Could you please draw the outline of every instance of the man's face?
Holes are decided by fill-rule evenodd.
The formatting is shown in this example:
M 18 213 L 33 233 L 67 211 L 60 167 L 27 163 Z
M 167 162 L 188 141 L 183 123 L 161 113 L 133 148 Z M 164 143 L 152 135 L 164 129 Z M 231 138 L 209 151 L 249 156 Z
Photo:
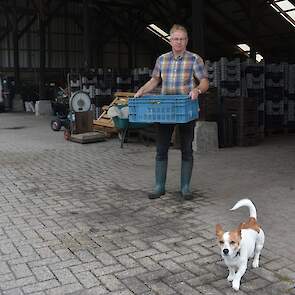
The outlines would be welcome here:
M 171 36 L 170 43 L 172 47 L 172 51 L 175 53 L 181 53 L 184 51 L 185 51 L 188 41 L 187 35 L 184 31 L 180 30 L 176 30 L 178 31 L 173 32 Z

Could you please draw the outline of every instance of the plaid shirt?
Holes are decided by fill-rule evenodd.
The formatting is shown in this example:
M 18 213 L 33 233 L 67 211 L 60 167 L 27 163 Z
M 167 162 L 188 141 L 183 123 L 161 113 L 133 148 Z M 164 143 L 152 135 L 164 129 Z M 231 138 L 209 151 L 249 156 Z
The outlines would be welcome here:
M 158 57 L 151 77 L 161 78 L 162 82 L 162 87 L 161 94 L 188 94 L 192 89 L 196 87 L 196 79 L 200 81 L 201 79 L 209 77 L 208 75 L 203 61 L 201 57 L 189 51 L 185 51 L 183 55 L 175 58 L 172 51 Z

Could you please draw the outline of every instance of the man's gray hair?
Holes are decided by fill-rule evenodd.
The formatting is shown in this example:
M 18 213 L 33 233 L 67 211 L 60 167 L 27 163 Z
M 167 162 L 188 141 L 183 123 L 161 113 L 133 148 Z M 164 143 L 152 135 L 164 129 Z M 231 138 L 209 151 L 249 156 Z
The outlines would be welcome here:
M 171 27 L 170 32 L 170 36 L 176 31 L 182 31 L 186 33 L 187 36 L 188 34 L 186 28 L 184 26 L 177 24 L 175 24 Z

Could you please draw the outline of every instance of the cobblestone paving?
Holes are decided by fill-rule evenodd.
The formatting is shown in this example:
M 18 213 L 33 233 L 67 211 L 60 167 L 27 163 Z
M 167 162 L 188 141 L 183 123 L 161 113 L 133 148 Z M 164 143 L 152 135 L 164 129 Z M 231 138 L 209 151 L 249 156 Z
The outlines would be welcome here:
M 279 229 L 269 227 L 269 236 L 262 254 L 260 268 L 248 270 L 242 281 L 241 290 L 235 293 L 226 280 L 227 270 L 220 258 L 214 235 L 214 225 L 221 220 L 227 225 L 231 225 L 245 217 L 246 211 L 231 215 L 227 210 L 235 198 L 229 199 L 224 187 L 216 188 L 216 183 L 222 183 L 212 169 L 211 185 L 208 178 L 200 176 L 194 200 L 189 202 L 182 202 L 177 193 L 178 179 L 179 152 L 175 150 L 170 151 L 168 192 L 162 199 L 152 201 L 147 199 L 147 193 L 153 183 L 154 147 L 135 143 L 126 144 L 123 150 L 119 148 L 119 142 L 115 139 L 100 143 L 84 145 L 64 141 L 62 132 L 52 132 L 49 128 L 49 118 L 36 118 L 30 115 L 0 114 L 0 294 L 19 294 L 83 294 L 87 295 L 106 294 L 118 295 L 141 294 L 180 294 L 191 295 L 204 294 L 208 295 L 253 294 L 266 295 L 295 294 L 294 283 L 295 279 L 294 232 L 288 232 L 282 233 L 282 237 L 278 236 Z M 215 157 L 228 157 L 229 151 L 201 158 L 200 165 L 214 165 Z M 294 212 L 294 192 L 290 186 L 293 202 L 284 211 L 289 222 Z M 229 191 L 230 196 L 236 194 L 239 188 L 243 194 L 247 190 L 238 184 Z M 258 219 L 264 199 L 262 191 L 258 211 Z M 274 216 L 276 212 L 266 212 L 265 216 Z M 282 232 L 286 221 L 281 221 Z M 241 151 L 233 149 L 233 154 Z M 240 153 L 248 153 L 247 148 Z M 229 187 L 233 179 L 228 179 Z

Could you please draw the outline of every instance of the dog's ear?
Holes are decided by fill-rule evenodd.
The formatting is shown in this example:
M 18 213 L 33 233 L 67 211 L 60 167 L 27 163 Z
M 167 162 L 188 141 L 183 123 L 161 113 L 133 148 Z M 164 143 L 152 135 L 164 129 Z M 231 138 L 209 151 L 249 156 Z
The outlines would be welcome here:
M 224 232 L 221 225 L 219 224 L 217 224 L 216 227 L 216 234 L 217 238 L 221 239 L 224 233 Z

